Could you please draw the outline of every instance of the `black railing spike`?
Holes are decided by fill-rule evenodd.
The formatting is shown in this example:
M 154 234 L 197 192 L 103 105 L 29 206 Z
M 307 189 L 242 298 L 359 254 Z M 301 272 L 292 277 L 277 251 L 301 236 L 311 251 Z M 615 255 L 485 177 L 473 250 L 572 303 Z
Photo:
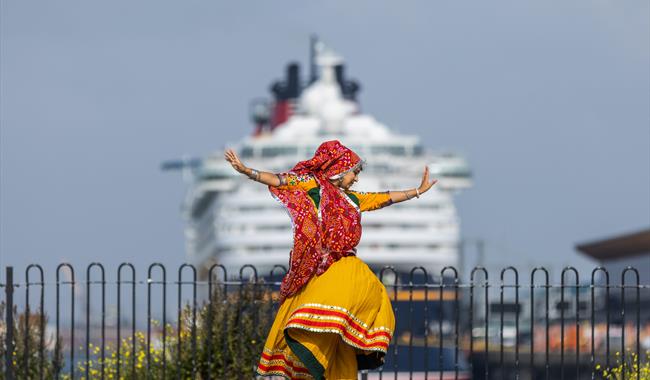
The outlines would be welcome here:
M 484 365 L 484 371 L 485 379 L 489 380 L 488 351 L 489 344 L 488 337 L 489 325 L 488 327 L 489 317 L 489 306 L 488 285 L 489 287 L 488 278 L 488 272 L 484 267 L 478 266 L 472 269 L 470 276 L 470 314 L 469 318 L 470 348 L 470 357 L 473 353 L 473 338 L 474 300 L 475 274 L 482 271 L 484 278 L 483 282 L 484 292 Z M 470 367 L 473 373 L 474 368 L 473 363 L 470 362 Z
M 164 379 L 166 374 L 167 362 L 166 346 L 167 342 L 167 331 L 166 308 L 166 286 L 167 282 L 166 277 L 166 268 L 160 263 L 153 263 L 148 267 L 147 276 L 147 321 L 146 354 L 147 378 L 151 378 L 151 327 L 152 323 L 151 306 L 151 288 L 154 283 L 152 279 L 152 272 L 154 268 L 158 268 L 160 270 L 162 277 L 162 281 L 154 282 L 161 285 L 162 289 L 162 320 L 161 324 L 162 330 L 162 351 L 161 355 L 162 359 L 162 375 Z
M 96 267 L 99 269 L 101 276 L 101 281 L 99 282 L 101 286 L 101 312 L 100 316 L 101 320 L 101 338 L 100 351 L 101 355 L 100 366 L 100 378 L 103 380 L 105 375 L 105 347 L 106 349 L 105 332 L 106 302 L 105 297 L 105 268 L 101 263 L 93 262 L 88 265 L 86 271 L 86 313 L 85 317 L 86 325 L 85 369 L 86 379 L 90 379 L 90 367 L 91 363 L 90 352 L 90 323 L 91 325 L 90 317 L 90 303 L 91 284 L 96 283 L 95 281 L 91 281 L 91 270 Z
M 197 303 L 197 273 L 196 269 L 192 264 L 184 263 L 178 269 L 177 294 L 177 344 L 179 345 L 179 349 L 177 349 L 177 362 L 181 362 L 182 333 L 181 335 L 182 327 L 182 285 L 187 283 L 182 281 L 182 277 L 183 269 L 187 268 L 191 271 L 192 277 L 192 281 L 188 284 L 192 284 L 192 304 L 191 308 L 192 318 L 190 332 L 192 359 L 192 364 L 191 377 L 196 379 L 196 367 L 197 343 L 196 339 Z M 176 374 L 178 379 L 186 379 L 188 375 L 181 373 L 181 366 L 177 365 L 177 372 Z
M 60 328 L 60 287 L 61 283 L 60 278 L 61 272 L 63 268 L 67 268 L 70 275 L 70 281 L 63 282 L 70 285 L 70 297 L 71 303 L 70 316 L 70 352 L 69 356 L 70 364 L 70 378 L 75 379 L 75 370 L 76 364 L 74 360 L 75 355 L 74 354 L 76 348 L 75 343 L 75 278 L 74 269 L 70 263 L 60 263 L 56 269 L 56 300 L 55 298 L 56 316 L 55 345 L 55 357 L 58 357 L 63 344 L 61 341 Z M 55 378 L 60 378 L 62 368 L 57 365 L 54 371 Z
M 601 272 L 605 275 L 605 291 L 606 289 L 605 304 L 606 332 L 606 368 L 610 368 L 610 299 L 610 280 L 609 273 L 606 268 L 599 266 L 594 269 L 591 274 L 590 292 L 591 294 L 591 350 L 590 358 L 591 372 L 591 378 L 592 380 L 596 378 L 596 370 L 595 335 L 595 290 L 597 285 L 595 281 L 596 273 Z
M 131 272 L 131 280 L 127 282 L 131 284 L 132 291 L 131 296 L 132 301 L 131 306 L 132 312 L 131 319 L 132 323 L 131 340 L 131 376 L 135 376 L 136 354 L 136 329 L 135 325 L 136 315 L 136 274 L 135 267 L 130 263 L 123 262 L 118 266 L 117 275 L 117 318 L 116 343 L 116 378 L 120 380 L 121 368 L 121 348 L 122 344 L 121 333 L 121 298 L 122 272 L 123 268 L 129 268 Z
M 38 264 L 29 264 L 25 271 L 25 313 L 24 324 L 25 332 L 30 331 L 29 321 L 31 316 L 29 296 L 29 289 L 31 285 L 36 285 L 40 286 L 39 310 L 38 314 L 39 318 L 39 335 L 39 346 L 38 350 L 39 360 L 38 369 L 39 379 L 44 379 L 44 362 L 45 340 L 45 322 L 44 299 L 44 272 L 42 267 Z M 29 370 L 30 344 L 30 334 L 26 333 L 24 341 L 24 356 L 23 360 L 24 372 L 27 375 Z M 39 279 L 40 281 L 36 283 L 31 283 L 29 276 L 30 270 L 38 270 Z
M 534 293 L 535 275 L 539 270 L 544 274 L 545 284 L 544 282 L 545 298 L 545 366 L 544 364 L 545 372 L 545 378 L 548 380 L 550 377 L 549 354 L 549 277 L 549 273 L 547 269 L 543 267 L 536 267 L 531 271 L 530 282 L 530 305 L 531 309 L 530 344 L 530 367 L 534 369 L 534 323 L 535 319 L 534 308 Z
M 621 307 L 622 327 L 623 331 L 621 335 L 621 362 L 623 363 L 622 370 L 622 374 L 623 378 L 626 378 L 628 368 L 626 358 L 625 334 L 626 324 L 626 317 L 625 308 L 626 310 L 625 293 L 626 288 L 625 277 L 628 272 L 634 273 L 636 281 L 635 285 L 636 291 L 636 298 L 635 303 L 637 307 L 636 314 L 636 359 L 638 363 L 636 367 L 637 373 L 637 379 L 640 379 L 641 359 L 640 354 L 640 307 L 641 303 L 640 296 L 640 278 L 638 270 L 635 268 L 628 266 L 621 272 Z

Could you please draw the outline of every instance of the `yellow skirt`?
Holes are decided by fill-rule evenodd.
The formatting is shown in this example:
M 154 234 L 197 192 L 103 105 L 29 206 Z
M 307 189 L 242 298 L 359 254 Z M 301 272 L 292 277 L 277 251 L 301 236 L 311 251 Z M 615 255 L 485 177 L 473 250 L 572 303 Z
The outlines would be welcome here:
M 265 345 L 257 370 L 259 375 L 267 376 L 278 375 L 291 379 L 325 379 L 329 380 L 357 379 L 357 370 L 375 368 L 382 363 L 394 330 L 395 321 L 393 311 L 385 288 L 366 264 L 355 256 L 348 256 L 332 264 L 325 273 L 310 280 L 305 287 L 292 297 L 286 299 L 279 309 Z

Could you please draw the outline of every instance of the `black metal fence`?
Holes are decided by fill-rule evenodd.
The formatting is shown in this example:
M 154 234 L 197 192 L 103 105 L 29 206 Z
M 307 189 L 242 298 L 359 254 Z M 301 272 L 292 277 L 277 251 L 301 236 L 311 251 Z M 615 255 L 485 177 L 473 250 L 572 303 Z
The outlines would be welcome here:
M 8 379 L 122 379 L 143 378 L 182 379 L 248 379 L 254 377 L 254 369 L 277 306 L 278 282 L 287 270 L 281 265 L 274 266 L 267 275 L 261 276 L 253 265 L 244 265 L 235 276 L 230 276 L 225 267 L 217 265 L 201 270 L 187 263 L 178 267 L 174 279 L 168 278 L 166 267 L 159 263 L 148 265 L 145 278 L 138 277 L 133 264 L 123 263 L 117 267 L 115 281 L 107 280 L 105 266 L 93 262 L 85 268 L 85 279 L 78 279 L 73 265 L 62 263 L 55 269 L 54 282 L 47 282 L 44 268 L 34 263 L 24 270 L 24 281 L 17 280 L 12 267 L 7 267 L 4 284 L 3 322 L 0 326 L 0 349 L 3 356 L 0 378 Z M 421 266 L 403 274 L 387 266 L 377 272 L 392 298 L 397 325 L 385 365 L 381 370 L 359 373 L 363 379 L 597 379 L 615 371 L 623 378 L 639 378 L 648 371 L 648 352 L 650 344 L 650 285 L 641 283 L 637 269 L 627 267 L 620 275 L 620 283 L 610 282 L 610 273 L 603 267 L 596 268 L 582 281 L 577 270 L 571 266 L 562 270 L 559 284 L 553 284 L 548 270 L 541 267 L 530 270 L 527 283 L 522 283 L 519 271 L 512 266 L 500 270 L 498 280 L 491 283 L 487 269 L 478 266 L 472 270 L 467 281 L 462 281 L 454 267 L 446 267 L 433 275 Z

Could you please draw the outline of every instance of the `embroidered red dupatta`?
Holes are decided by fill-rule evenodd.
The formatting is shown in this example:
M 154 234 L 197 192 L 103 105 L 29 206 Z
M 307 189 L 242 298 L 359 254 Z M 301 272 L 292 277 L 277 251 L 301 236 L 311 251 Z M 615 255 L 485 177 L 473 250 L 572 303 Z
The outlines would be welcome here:
M 321 144 L 311 159 L 297 163 L 290 172 L 299 175 L 312 175 L 320 186 L 320 203 L 317 211 L 305 190 L 269 187 L 270 192 L 286 207 L 292 220 L 294 245 L 290 255 L 290 267 L 282 282 L 280 290 L 280 301 L 292 296 L 302 288 L 313 276 L 322 274 L 332 263 L 345 256 L 352 254 L 361 237 L 360 214 L 349 198 L 329 181 L 340 177 L 361 164 L 359 156 L 336 140 Z

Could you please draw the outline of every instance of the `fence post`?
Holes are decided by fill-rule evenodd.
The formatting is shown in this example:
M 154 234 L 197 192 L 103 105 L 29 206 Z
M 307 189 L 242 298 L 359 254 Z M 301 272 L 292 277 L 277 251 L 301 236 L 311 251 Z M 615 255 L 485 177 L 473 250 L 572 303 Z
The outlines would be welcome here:
M 13 284 L 13 267 L 9 266 L 6 269 L 6 282 L 5 286 L 6 304 L 6 321 L 5 346 L 6 350 L 5 355 L 5 378 L 8 380 L 14 380 L 13 356 L 14 348 L 14 335 L 13 306 L 13 293 L 14 289 Z

